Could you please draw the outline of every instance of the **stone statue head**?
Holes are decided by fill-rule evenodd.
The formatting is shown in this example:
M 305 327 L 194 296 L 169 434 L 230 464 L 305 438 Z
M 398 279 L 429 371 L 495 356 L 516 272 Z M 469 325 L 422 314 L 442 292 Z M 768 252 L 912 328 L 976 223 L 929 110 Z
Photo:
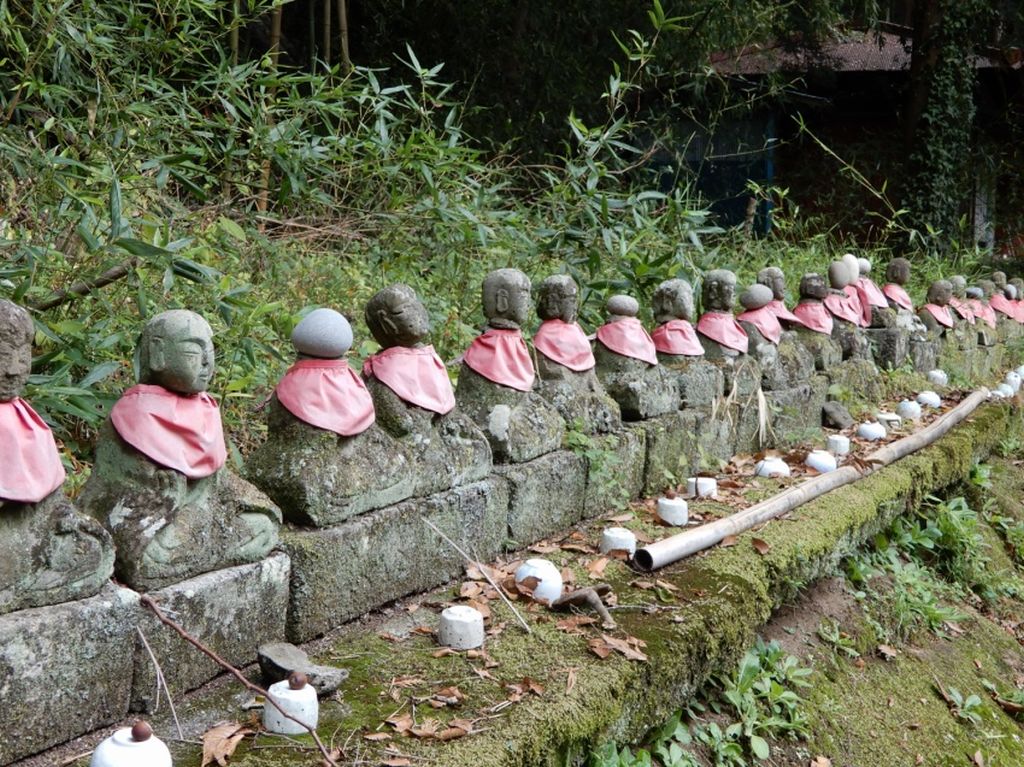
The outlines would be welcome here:
M 484 313 L 491 328 L 518 329 L 524 324 L 528 316 L 531 287 L 529 279 L 523 272 L 509 267 L 491 271 L 485 278 L 482 285 L 482 300 Z
M 140 383 L 157 385 L 181 394 L 190 395 L 206 391 L 214 375 L 215 361 L 211 327 L 202 316 L 188 310 L 171 310 L 159 314 L 150 319 L 143 328 L 136 351 Z
M 952 286 L 950 282 L 946 280 L 937 280 L 931 284 L 928 290 L 926 298 L 927 302 L 940 306 L 947 306 L 952 296 Z
M 993 281 L 984 279 L 979 279 L 977 285 L 983 292 L 984 299 L 990 299 L 994 294 L 996 290 L 996 286 Z
M 554 275 L 545 279 L 541 284 L 538 290 L 537 313 L 542 320 L 559 319 L 568 323 L 576 322 L 578 307 L 578 287 L 573 278 L 567 275 Z
M 389 286 L 376 293 L 368 302 L 365 308 L 364 317 L 370 332 L 382 348 L 401 347 L 414 347 L 423 344 L 430 331 L 430 322 L 428 312 L 412 288 L 404 284 L 398 283 Z
M 1001 289 L 1003 287 L 1007 284 L 1007 279 L 1005 273 L 1001 271 L 994 271 L 991 276 L 991 280 L 996 286 L 996 287 Z
M 0 402 L 6 402 L 18 397 L 28 380 L 31 371 L 32 345 L 34 334 L 34 326 L 30 315 L 21 307 L 9 301 L 0 299 Z
M 333 309 L 321 307 L 313 310 L 298 323 L 292 332 L 291 341 L 298 355 L 303 358 L 340 359 L 349 351 L 353 342 L 353 332 L 347 319 L 341 314 Z
M 629 318 L 636 317 L 639 312 L 639 304 L 637 300 L 631 296 L 619 294 L 609 298 L 606 303 L 606 311 L 609 323 Z
M 857 258 L 858 267 L 858 271 L 860 276 L 867 276 L 870 274 L 872 267 L 870 260 L 862 257 Z
M 821 275 L 814 273 L 809 273 L 802 276 L 799 286 L 799 292 L 801 300 L 821 301 L 828 296 L 828 287 L 825 280 Z
M 741 294 L 739 299 L 742 306 L 748 310 L 752 310 L 762 308 L 770 303 L 773 299 L 773 294 L 770 287 L 760 284 L 754 284 L 745 289 Z
M 785 289 L 785 277 L 783 271 L 778 266 L 769 266 L 759 271 L 757 278 L 757 282 L 771 289 L 774 300 L 783 300 Z
M 1024 279 L 1016 277 L 1009 280 L 1009 284 L 1015 287 L 1018 299 L 1024 297 Z
M 906 258 L 898 257 L 891 260 L 887 267 L 886 274 L 886 279 L 891 283 L 903 286 L 909 281 L 910 277 L 911 264 Z
M 1007 284 L 1007 285 L 1003 287 L 1003 290 L 1005 297 L 1012 301 L 1018 298 L 1017 286 L 1011 284 Z
M 672 279 L 663 282 L 656 288 L 652 300 L 652 307 L 655 320 L 659 325 L 675 319 L 692 320 L 695 312 L 693 289 L 688 281 L 681 279 Z
M 860 275 L 860 266 L 857 257 L 850 253 L 844 253 L 840 260 L 847 266 L 847 273 L 849 276 L 850 284 L 856 282 Z
M 732 271 L 717 269 L 709 272 L 705 275 L 702 287 L 702 302 L 705 311 L 731 312 L 734 304 L 737 279 Z
M 949 280 L 952 289 L 953 295 L 959 298 L 965 298 L 966 296 L 967 282 L 965 277 L 961 275 L 954 275 Z
M 855 273 L 851 269 L 850 264 L 842 260 L 831 262 L 828 272 L 830 285 L 833 289 L 840 290 L 853 283 L 856 279 Z

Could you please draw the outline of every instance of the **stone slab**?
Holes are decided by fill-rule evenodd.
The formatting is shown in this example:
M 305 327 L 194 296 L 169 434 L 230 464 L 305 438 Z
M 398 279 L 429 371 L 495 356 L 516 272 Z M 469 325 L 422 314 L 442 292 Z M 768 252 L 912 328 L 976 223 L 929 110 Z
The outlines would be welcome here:
M 591 438 L 589 447 L 583 452 L 587 467 L 586 487 L 583 512 L 585 517 L 595 516 L 607 510 L 620 507 L 640 494 L 643 483 L 643 475 L 646 462 L 646 437 L 643 430 L 633 426 L 629 426 L 618 433 Z
M 259 644 L 284 639 L 288 599 L 290 564 L 287 554 L 277 553 L 260 562 L 214 571 L 150 593 L 164 611 L 190 633 L 233 665 L 244 666 L 256 661 Z M 148 609 L 143 608 L 140 627 L 165 677 L 172 696 L 176 696 L 200 686 L 223 672 L 222 668 L 157 620 Z M 148 713 L 167 701 L 157 699 L 155 669 L 141 638 L 135 642 L 134 671 L 130 707 L 132 711 Z
M 288 641 L 299 643 L 310 640 L 351 619 L 402 596 L 439 585 L 463 571 L 463 558 L 423 523 L 426 518 L 472 555 L 486 562 L 498 554 L 507 539 L 508 482 L 494 477 L 422 499 L 414 499 L 361 516 L 334 527 L 307 531 L 283 530 L 282 544 L 291 559 L 291 586 L 287 630 Z
M 108 584 L 99 594 L 89 599 L 14 612 L 0 618 L 0 764 L 6 764 L 122 719 L 128 711 L 132 677 L 132 657 L 139 611 L 137 593 Z
M 808 380 L 815 370 L 815 360 L 813 354 L 796 337 L 794 333 L 786 333 L 780 341 L 777 348 L 775 361 L 772 365 L 762 364 L 762 384 L 765 390 L 783 390 L 795 387 Z
M 508 538 L 517 545 L 527 545 L 555 532 L 565 529 L 582 519 L 587 472 L 586 463 L 582 457 L 570 451 L 561 450 L 522 464 L 495 467 L 495 475 L 508 484 Z
M 874 363 L 868 360 L 860 359 L 850 359 L 832 367 L 827 373 L 827 377 L 830 387 L 837 386 L 856 398 L 869 402 L 877 402 L 882 398 L 883 392 L 882 382 Z M 830 392 L 830 398 L 841 398 Z
M 765 392 L 771 414 L 772 446 L 789 445 L 805 441 L 810 438 L 821 437 L 822 409 L 826 400 L 828 385 L 825 376 L 814 376 L 803 383 L 788 389 Z
M 910 331 L 896 327 L 887 327 L 883 328 L 870 328 L 865 331 L 871 345 L 872 356 L 879 369 L 894 370 L 903 366 L 908 360 L 910 353 Z

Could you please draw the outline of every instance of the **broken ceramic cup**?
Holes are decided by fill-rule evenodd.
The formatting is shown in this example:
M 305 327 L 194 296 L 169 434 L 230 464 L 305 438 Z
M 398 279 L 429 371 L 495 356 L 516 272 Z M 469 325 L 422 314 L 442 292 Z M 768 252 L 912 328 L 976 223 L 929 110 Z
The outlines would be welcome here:
M 816 449 L 811 451 L 805 460 L 805 464 L 809 467 L 820 473 L 827 473 L 836 470 L 838 466 L 836 456 L 825 450 Z
M 276 706 L 268 700 L 264 703 L 263 726 L 268 732 L 284 735 L 294 735 L 308 732 L 306 725 L 315 730 L 318 722 L 319 708 L 318 697 L 315 689 L 301 672 L 293 672 L 288 679 L 271 685 L 268 689 L 268 695 L 279 705 Z M 298 720 L 288 719 L 285 714 Z
M 657 516 L 664 522 L 673 526 L 685 526 L 688 521 L 688 504 L 685 499 L 676 497 L 673 498 L 663 497 L 658 499 L 657 504 Z
M 550 603 L 555 601 L 561 597 L 563 592 L 563 581 L 560 570 L 550 561 L 539 558 L 531 558 L 522 563 L 515 573 L 515 580 L 517 587 L 529 578 L 533 578 L 537 582 L 532 591 L 534 599 L 546 601 Z
M 847 436 L 839 434 L 828 435 L 827 444 L 827 451 L 838 457 L 849 453 L 850 447 L 850 441 Z
M 939 408 L 941 405 L 941 399 L 936 392 L 930 390 L 926 390 L 919 393 L 916 399 L 917 402 L 923 406 L 934 408 Z
M 773 456 L 769 456 L 758 462 L 755 467 L 755 472 L 757 476 L 764 477 L 788 477 L 792 474 L 788 465 L 783 459 Z
M 608 554 L 614 551 L 625 551 L 630 558 L 635 554 L 637 542 L 636 535 L 631 531 L 622 527 L 613 527 L 605 529 L 602 533 L 602 537 L 600 547 L 601 554 Z
M 898 404 L 896 411 L 903 418 L 909 420 L 916 420 L 920 419 L 922 412 L 921 405 L 915 401 L 905 399 Z
M 933 369 L 927 373 L 927 380 L 935 386 L 944 387 L 948 385 L 948 376 L 945 371 L 938 369 Z
M 126 727 L 118 730 L 99 744 L 93 752 L 90 762 L 90 767 L 156 767 L 172 767 L 172 760 L 168 747 L 158 738 L 152 734 L 152 730 L 148 723 L 140 720 L 131 728 Z
M 867 422 L 862 424 L 858 427 L 857 434 L 860 438 L 872 441 L 877 441 L 885 438 L 887 433 L 885 427 L 881 424 L 877 422 Z

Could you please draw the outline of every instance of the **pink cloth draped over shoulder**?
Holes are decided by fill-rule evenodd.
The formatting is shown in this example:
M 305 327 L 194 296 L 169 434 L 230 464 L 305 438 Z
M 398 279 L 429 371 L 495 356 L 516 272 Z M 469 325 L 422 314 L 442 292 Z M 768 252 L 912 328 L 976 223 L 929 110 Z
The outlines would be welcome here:
M 968 299 L 968 304 L 970 305 L 975 316 L 983 320 L 989 327 L 994 329 L 997 324 L 997 319 L 994 310 L 989 306 L 979 299 Z
M 597 340 L 612 351 L 623 356 L 637 359 L 652 365 L 658 364 L 655 344 L 651 337 L 638 319 L 634 317 L 628 317 L 604 324 L 597 330 L 596 335 Z
M 898 306 L 909 311 L 913 311 L 913 304 L 909 295 L 901 285 L 894 283 L 889 283 L 884 286 L 883 290 L 884 294 Z
M 463 360 L 472 370 L 491 381 L 524 392 L 531 391 L 535 377 L 533 362 L 520 329 L 507 329 L 489 328 L 474 340 L 463 355 Z
M 364 375 L 374 377 L 404 401 L 430 411 L 443 415 L 454 409 L 456 403 L 453 389 L 444 364 L 431 344 L 421 347 L 390 347 L 366 359 L 363 369 Z
M 871 322 L 871 307 L 876 306 L 882 308 L 888 308 L 888 302 L 884 294 L 874 281 L 867 277 L 861 276 L 854 285 L 861 305 L 863 324 L 867 327 Z
M 375 422 L 375 413 L 371 397 L 363 382 L 344 359 L 301 359 L 292 365 L 278 383 L 275 393 L 281 405 L 297 418 L 313 426 L 345 436 L 354 436 L 368 429 Z
M 550 319 L 541 323 L 533 338 L 533 343 L 536 350 L 547 358 L 576 372 L 584 372 L 595 367 L 595 360 L 589 339 L 577 323 L 568 323 L 560 319 Z
M 1018 299 L 1010 302 L 1015 307 L 1015 311 L 1014 318 L 1019 322 L 1024 323 L 1024 301 Z
M 1001 293 L 996 292 L 989 300 L 989 304 L 992 309 L 1006 316 L 1016 319 L 1014 308 L 1009 299 Z
M 954 327 L 954 322 L 949 310 L 948 306 L 941 306 L 930 303 L 923 305 L 923 309 L 927 310 L 939 323 L 945 327 L 950 328 Z
M 958 315 L 962 318 L 968 321 L 971 325 L 975 324 L 975 315 L 971 306 L 967 302 L 956 297 L 950 299 L 950 306 L 952 306 Z
M 824 299 L 823 304 L 833 316 L 858 326 L 862 326 L 863 320 L 860 304 L 856 296 L 831 294 Z
M 748 349 L 749 338 L 732 313 L 728 312 L 708 311 L 701 316 L 697 325 L 698 332 L 723 346 L 745 354 Z
M 24 503 L 37 503 L 61 486 L 66 476 L 51 430 L 29 404 L 20 397 L 0 404 L 0 499 Z
M 743 321 L 751 323 L 767 340 L 776 345 L 781 338 L 782 328 L 777 317 L 770 307 L 767 305 L 760 308 L 744 312 L 737 317 L 737 321 Z
M 224 465 L 227 456 L 218 404 L 206 392 L 186 396 L 157 385 L 138 384 L 125 391 L 111 410 L 111 422 L 121 438 L 159 465 L 173 469 L 192 479 L 204 478 L 213 474 Z
M 774 299 L 767 306 L 775 315 L 778 320 L 799 324 L 803 324 L 802 320 L 787 308 L 781 299 Z
M 806 301 L 798 304 L 794 309 L 794 313 L 801 322 L 809 329 L 826 335 L 831 334 L 834 324 L 833 317 L 823 303 L 816 301 Z
M 655 328 L 651 335 L 657 351 L 664 354 L 686 356 L 701 356 L 705 353 L 694 328 L 690 322 L 680 319 L 673 319 Z

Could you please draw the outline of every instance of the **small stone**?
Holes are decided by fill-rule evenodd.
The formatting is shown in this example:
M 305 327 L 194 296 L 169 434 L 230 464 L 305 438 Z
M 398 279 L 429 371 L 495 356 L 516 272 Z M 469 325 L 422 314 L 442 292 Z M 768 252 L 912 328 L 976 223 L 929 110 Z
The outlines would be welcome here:
M 853 419 L 848 410 L 841 403 L 834 401 L 830 401 L 825 403 L 822 409 L 822 415 L 823 425 L 829 428 L 840 429 L 846 429 L 853 425 Z
M 288 679 L 296 672 L 303 674 L 307 682 L 313 686 L 319 696 L 325 696 L 335 691 L 350 674 L 347 669 L 318 665 L 310 661 L 307 653 L 294 645 L 282 642 L 274 642 L 261 645 L 258 650 L 258 660 L 264 681 L 267 685 Z
M 745 289 L 741 294 L 739 298 L 740 303 L 745 309 L 752 310 L 762 308 L 771 302 L 774 297 L 772 290 L 767 286 L 759 284 L 754 284 Z
M 294 690 L 301 690 L 307 685 L 307 676 L 303 673 L 298 671 L 294 671 L 288 676 L 289 687 Z
M 143 720 L 138 720 L 131 730 L 132 739 L 137 742 L 142 742 L 147 740 L 152 736 L 153 732 L 152 728 L 149 723 Z
M 639 304 L 637 300 L 631 296 L 618 294 L 609 298 L 606 304 L 606 311 L 611 315 L 630 317 L 637 317 L 639 310 Z
M 297 324 L 291 335 L 292 343 L 298 353 L 316 358 L 331 359 L 342 358 L 351 347 L 353 342 L 352 328 L 346 318 L 337 311 L 327 308 L 319 308 L 312 311 Z

